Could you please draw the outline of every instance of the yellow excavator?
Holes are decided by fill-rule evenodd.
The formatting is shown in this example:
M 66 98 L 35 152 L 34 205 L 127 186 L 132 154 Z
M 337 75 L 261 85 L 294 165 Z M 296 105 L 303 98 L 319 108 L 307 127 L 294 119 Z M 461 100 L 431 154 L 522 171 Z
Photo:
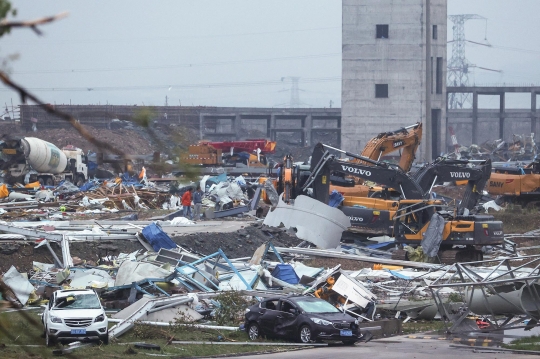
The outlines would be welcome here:
M 521 167 L 516 166 L 510 167 L 498 167 L 494 168 L 489 181 L 487 190 L 489 194 L 497 196 L 504 202 L 509 202 L 533 208 L 540 208 L 540 158 L 536 156 L 532 162 L 525 166 Z
M 359 156 L 368 158 L 375 161 L 381 161 L 382 157 L 397 151 L 401 152 L 398 167 L 405 172 L 409 172 L 415 159 L 415 154 L 420 144 L 422 136 L 422 123 L 416 123 L 416 124 L 404 127 L 395 131 L 383 132 L 379 134 L 368 142 Z M 346 186 L 334 184 L 330 186 L 330 191 L 336 190 L 341 193 L 347 198 L 352 196 L 363 197 L 368 197 L 371 190 L 370 186 L 364 184 L 364 180 L 356 178 L 353 186 Z M 369 163 L 353 157 L 349 162 L 370 165 Z

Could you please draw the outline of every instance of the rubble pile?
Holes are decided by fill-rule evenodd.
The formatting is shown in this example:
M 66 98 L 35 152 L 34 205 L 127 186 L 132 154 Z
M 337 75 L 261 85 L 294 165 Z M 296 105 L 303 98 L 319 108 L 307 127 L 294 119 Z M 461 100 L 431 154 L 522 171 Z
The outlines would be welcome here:
M 217 324 L 216 315 L 222 305 L 218 299 L 220 293 L 234 291 L 262 303 L 264 298 L 295 296 L 316 297 L 329 303 L 340 311 L 353 317 L 355 325 L 382 328 L 381 322 L 395 321 L 398 329 L 381 330 L 380 336 L 398 332 L 402 322 L 413 320 L 443 320 L 448 328 L 455 331 L 463 330 L 450 322 L 458 318 L 462 322 L 467 315 L 488 315 L 488 311 L 477 299 L 480 284 L 491 290 L 482 292 L 483 298 L 502 308 L 487 321 L 493 327 L 499 327 L 498 315 L 511 313 L 493 297 L 507 298 L 506 292 L 519 299 L 521 307 L 510 314 L 531 320 L 540 319 L 540 311 L 532 311 L 530 303 L 535 303 L 540 256 L 531 258 L 521 254 L 508 235 L 503 246 L 482 246 L 482 256 L 487 260 L 449 265 L 433 263 L 439 252 L 445 220 L 439 213 L 434 218 L 418 245 L 397 250 L 394 239 L 385 235 L 354 237 L 345 242 L 343 233 L 351 229 L 351 219 L 338 206 L 343 197 L 333 206 L 300 193 L 291 200 L 278 194 L 270 180 L 251 179 L 243 176 L 229 176 L 224 172 L 202 176 L 194 182 L 182 177 L 147 178 L 144 168 L 138 176 L 126 174 L 105 180 L 91 179 L 78 186 L 67 180 L 54 185 L 47 185 L 39 182 L 0 186 L 0 285 L 4 298 L 14 307 L 43 306 L 54 300 L 56 291 L 66 289 L 93 289 L 106 309 L 117 310 L 110 320 L 116 324 L 107 332 L 110 338 L 119 337 L 131 329 L 136 321 L 161 327 L 181 316 L 197 328 L 240 329 Z M 432 180 L 430 188 L 433 198 L 449 199 L 463 197 L 463 190 L 456 186 L 436 185 Z M 511 262 L 510 257 L 528 261 L 529 267 Z M 343 270 L 341 262 L 345 260 L 359 264 Z M 481 232 L 487 236 L 490 226 L 481 226 Z M 505 284 L 516 279 L 517 286 L 510 288 Z M 326 265 L 317 264 L 316 258 L 324 258 Z M 272 205 L 262 203 L 265 196 Z M 534 231 L 524 235 L 538 237 Z
M 538 149 L 535 140 L 534 132 L 529 135 L 521 135 L 513 134 L 511 143 L 500 139 L 487 141 L 479 145 L 477 144 L 472 144 L 469 146 L 460 146 L 456 148 L 453 155 L 454 155 L 462 159 L 475 160 L 483 160 L 490 159 L 495 162 L 529 162 L 535 158 Z

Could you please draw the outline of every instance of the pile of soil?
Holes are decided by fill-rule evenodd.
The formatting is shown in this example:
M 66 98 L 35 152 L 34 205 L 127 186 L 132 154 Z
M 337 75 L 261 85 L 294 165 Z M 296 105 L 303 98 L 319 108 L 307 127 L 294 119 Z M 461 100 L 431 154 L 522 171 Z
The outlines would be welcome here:
M 220 247 L 229 258 L 251 257 L 256 249 L 264 243 L 271 240 L 275 247 L 291 247 L 297 245 L 303 241 L 299 239 L 293 234 L 290 234 L 278 228 L 274 228 L 263 226 L 257 223 L 249 224 L 247 222 L 244 228 L 235 232 L 227 233 L 200 233 L 177 237 L 172 238 L 176 243 L 183 247 L 201 255 L 207 255 L 215 253 Z
M 19 124 L 3 123 L 0 126 L 0 136 L 5 135 L 25 137 L 36 137 L 52 143 L 58 147 L 61 148 L 67 145 L 71 145 L 83 149 L 84 153 L 90 150 L 94 152 L 102 152 L 102 150 L 86 140 L 75 128 L 69 127 L 57 129 L 46 129 L 35 132 L 26 132 Z M 112 144 L 121 151 L 127 154 L 152 154 L 154 150 L 152 144 L 139 133 L 139 131 L 130 129 L 121 129 L 113 130 L 103 129 L 86 126 L 87 131 L 98 140 Z

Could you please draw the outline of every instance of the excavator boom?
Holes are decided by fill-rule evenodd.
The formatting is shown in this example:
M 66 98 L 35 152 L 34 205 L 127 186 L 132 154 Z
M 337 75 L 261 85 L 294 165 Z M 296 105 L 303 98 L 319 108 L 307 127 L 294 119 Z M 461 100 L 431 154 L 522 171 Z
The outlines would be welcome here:
M 413 179 L 399 168 L 383 162 L 379 162 L 365 157 L 356 155 L 319 143 L 315 147 L 312 157 L 311 164 L 311 174 L 304 187 L 307 187 L 313 184 L 314 197 L 324 203 L 328 203 L 330 181 L 335 177 L 352 176 L 366 180 L 371 180 L 391 188 L 400 190 L 404 198 L 411 199 L 421 199 L 425 198 L 423 191 Z M 348 156 L 352 156 L 361 161 L 357 163 L 344 161 L 337 159 L 330 152 L 330 150 L 335 150 L 343 152 Z M 364 164 L 365 161 L 370 164 Z
M 361 154 L 361 156 L 374 160 L 379 161 L 382 157 L 398 150 L 402 151 L 400 157 L 399 166 L 403 171 L 408 172 L 411 168 L 413 162 L 415 158 L 415 154 L 422 137 L 422 123 L 416 123 L 416 124 L 402 128 L 398 130 L 389 132 L 384 132 L 373 138 L 367 143 Z M 357 158 L 354 162 L 358 162 Z

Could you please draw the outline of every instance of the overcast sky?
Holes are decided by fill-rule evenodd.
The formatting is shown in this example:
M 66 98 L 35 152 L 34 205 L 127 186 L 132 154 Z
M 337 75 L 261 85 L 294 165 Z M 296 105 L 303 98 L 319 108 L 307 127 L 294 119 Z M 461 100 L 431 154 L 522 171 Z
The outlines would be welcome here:
M 167 0 L 151 1 L 131 0 L 99 1 L 26 0 L 13 3 L 18 12 L 17 19 L 32 19 L 69 10 L 68 18 L 40 27 L 45 36 L 39 36 L 27 29 L 16 29 L 0 40 L 0 53 L 3 57 L 18 53 L 19 59 L 10 63 L 13 79 L 30 89 L 44 100 L 51 103 L 164 105 L 167 97 L 169 105 L 242 106 L 287 107 L 290 101 L 291 76 L 300 77 L 300 100 L 305 107 L 340 106 L 341 77 L 341 0 L 274 0 L 267 2 L 247 0 Z M 475 70 L 470 80 L 479 83 L 540 83 L 540 42 L 535 38 L 540 31 L 540 0 L 449 0 L 448 14 L 477 14 L 487 18 L 487 41 L 495 47 L 468 44 L 466 51 L 470 62 L 479 66 L 503 71 L 502 73 Z M 466 37 L 473 41 L 485 43 L 486 21 L 472 20 L 466 23 Z M 15 94 L 0 87 L 0 104 L 19 101 Z M 507 104 L 510 108 L 514 100 L 508 97 Z M 452 36 L 449 22 L 449 41 Z

